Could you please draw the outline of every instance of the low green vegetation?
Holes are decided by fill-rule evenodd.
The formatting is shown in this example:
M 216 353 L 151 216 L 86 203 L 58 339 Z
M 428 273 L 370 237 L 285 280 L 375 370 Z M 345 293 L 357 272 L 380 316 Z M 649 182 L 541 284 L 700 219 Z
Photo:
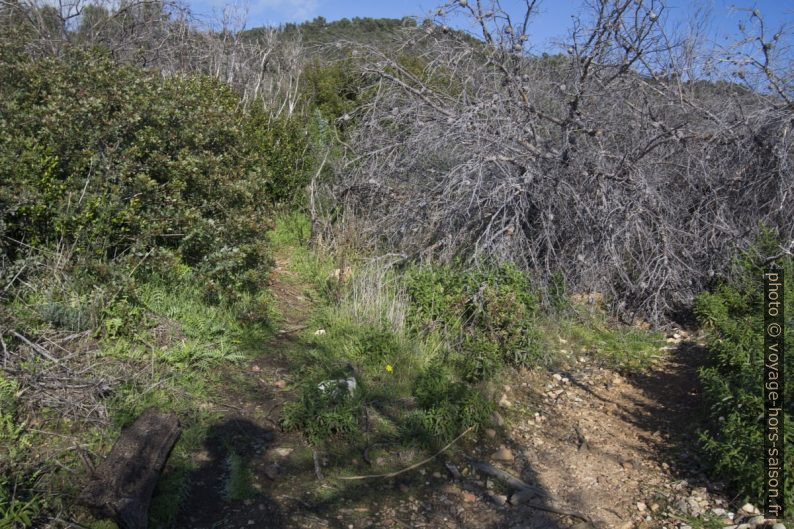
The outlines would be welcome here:
M 522 368 L 548 367 L 573 360 L 559 348 L 566 347 L 610 367 L 633 370 L 647 365 L 660 354 L 660 334 L 610 323 L 605 315 L 567 304 L 557 313 L 544 312 L 527 274 L 510 265 L 493 265 L 471 270 L 458 265 L 402 265 L 381 260 L 338 259 L 349 264 L 335 270 L 332 257 L 299 244 L 306 241 L 308 221 L 298 213 L 281 218 L 270 236 L 279 252 L 289 252 L 293 276 L 312 288 L 316 309 L 303 336 L 302 344 L 289 352 L 296 374 L 298 399 L 285 408 L 283 427 L 301 431 L 310 442 L 330 450 L 385 446 L 430 450 L 442 446 L 468 428 L 480 429 L 493 424 L 496 391 L 503 376 Z
M 315 444 L 344 440 L 348 449 L 360 445 L 408 446 L 426 448 L 445 443 L 465 429 L 487 423 L 494 408 L 482 392 L 487 376 L 477 376 L 459 347 L 463 345 L 463 335 L 459 336 L 460 345 L 450 346 L 452 329 L 430 331 L 421 325 L 443 315 L 449 322 L 462 315 L 446 314 L 443 307 L 435 307 L 431 297 L 421 298 L 422 288 L 433 288 L 439 279 L 428 276 L 430 269 L 415 269 L 404 275 L 391 267 L 368 264 L 338 268 L 334 274 L 333 260 L 296 243 L 306 240 L 307 221 L 300 215 L 290 215 L 279 222 L 270 239 L 286 248 L 290 253 L 292 272 L 303 284 L 311 286 L 318 305 L 304 336 L 304 345 L 289 352 L 296 371 L 298 399 L 285 409 L 283 427 L 302 431 L 311 442 Z M 474 328 L 457 321 L 456 332 Z M 447 278 L 464 272 L 444 270 Z M 461 301 L 467 298 L 462 290 L 457 293 Z M 476 279 L 459 279 L 472 285 Z
M 311 227 L 309 218 L 300 209 L 280 214 L 274 228 L 268 234 L 268 239 L 274 247 L 274 251 L 289 262 L 289 266 L 293 274 L 285 276 L 285 280 L 311 286 L 314 291 L 323 293 L 330 296 L 328 289 L 333 286 L 328 281 L 335 268 L 335 260 L 332 256 L 322 252 L 313 251 L 310 245 Z
M 731 278 L 717 282 L 710 291 L 700 295 L 695 306 L 695 311 L 700 322 L 711 334 L 708 343 L 709 361 L 699 372 L 704 387 L 707 423 L 701 434 L 703 448 L 716 474 L 726 481 L 746 500 L 761 506 L 764 492 L 763 393 L 764 356 L 763 319 L 763 277 L 765 257 L 780 252 L 776 237 L 769 231 L 758 243 L 735 260 Z M 787 255 L 778 261 L 785 279 L 785 343 L 794 343 L 794 259 Z M 794 388 L 789 381 L 783 395 L 786 446 L 784 468 L 794 468 Z M 791 513 L 794 508 L 794 484 L 790 478 L 786 483 L 786 510 Z M 789 353 L 786 357 L 785 370 L 789 373 L 794 372 L 794 358 Z
M 654 361 L 661 359 L 664 354 L 659 349 L 664 345 L 663 334 L 639 328 L 620 324 L 609 320 L 603 313 L 591 311 L 581 306 L 566 318 L 556 319 L 548 319 L 544 322 L 545 330 L 544 334 L 552 339 L 556 334 L 558 343 L 556 347 L 561 358 L 585 357 L 600 362 L 607 367 L 620 370 L 631 371 L 644 369 L 650 367 Z
M 60 418 L 44 402 L 37 409 L 28 401 L 25 411 L 59 435 L 51 437 L 29 429 L 25 422 L 14 422 L 12 401 L 15 386 L 4 379 L 2 427 L 0 449 L 9 453 L 1 461 L 6 473 L 0 487 L 6 497 L 16 489 L 17 498 L 5 498 L 9 505 L 0 505 L 8 516 L 21 509 L 34 510 L 38 504 L 26 505 L 33 499 L 42 507 L 57 508 L 63 500 L 56 492 L 76 493 L 65 474 L 43 463 L 48 457 L 66 466 L 80 464 L 74 456 L 62 453 L 64 441 L 76 436 L 88 450 L 100 454 L 106 452 L 122 428 L 150 406 L 178 412 L 183 430 L 158 489 L 152 509 L 152 521 L 158 526 L 170 526 L 187 489 L 186 479 L 194 467 L 191 456 L 203 444 L 207 428 L 219 415 L 214 403 L 223 401 L 222 370 L 254 357 L 270 333 L 266 326 L 247 317 L 251 301 L 245 294 L 235 304 L 211 304 L 196 287 L 196 276 L 186 267 L 181 278 L 150 277 L 138 279 L 127 295 L 103 310 L 101 324 L 84 338 L 83 347 L 91 349 L 69 363 L 71 369 L 91 369 L 92 378 L 108 381 L 102 396 L 81 396 L 89 402 L 76 401 L 75 405 L 95 405 L 105 410 L 111 421 L 111 428 L 94 427 L 68 415 Z M 19 297 L 13 307 L 20 321 L 31 322 L 30 334 L 35 327 L 43 336 L 52 336 L 52 323 L 38 320 L 37 312 L 45 299 Z M 19 376 L 31 376 L 44 366 L 39 361 L 20 366 Z M 26 491 L 35 484 L 47 493 L 28 497 Z M 35 457 L 28 453 L 35 446 Z
M 362 280 L 354 275 L 348 285 L 341 287 L 341 301 L 328 301 L 326 307 L 317 312 L 305 337 L 305 346 L 292 351 L 292 359 L 298 371 L 298 399 L 285 410 L 283 424 L 286 429 L 300 429 L 313 444 L 344 439 L 348 449 L 361 445 L 406 446 L 429 448 L 448 441 L 466 428 L 487 424 L 493 406 L 482 394 L 478 385 L 467 383 L 458 367 L 446 367 L 444 360 L 448 355 L 438 349 L 438 344 L 399 327 L 399 320 L 389 320 L 390 316 L 400 317 L 401 308 L 393 305 L 404 302 L 402 296 L 393 290 L 397 284 L 383 284 L 373 298 L 367 300 L 368 308 L 355 303 L 352 298 L 356 282 Z
M 248 460 L 240 454 L 232 451 L 227 458 L 228 476 L 226 480 L 225 494 L 228 499 L 233 501 L 246 499 L 253 495 L 254 490 L 251 484 L 251 473 Z
M 32 491 L 27 487 L 16 487 L 18 483 L 33 484 L 37 479 L 36 471 L 23 466 L 28 451 L 32 449 L 33 437 L 27 429 L 25 424 L 17 414 L 19 386 L 17 382 L 0 373 L 0 461 L 4 462 L 0 467 L 3 471 L 0 475 L 0 527 L 29 526 L 36 517 L 41 507 L 42 499 L 40 495 Z

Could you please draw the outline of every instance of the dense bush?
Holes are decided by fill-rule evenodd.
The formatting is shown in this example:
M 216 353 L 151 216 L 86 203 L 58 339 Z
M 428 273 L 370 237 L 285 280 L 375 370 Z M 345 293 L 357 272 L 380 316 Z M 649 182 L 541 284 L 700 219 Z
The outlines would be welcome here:
M 511 264 L 471 271 L 453 266 L 437 266 L 415 267 L 407 272 L 405 282 L 411 301 L 408 313 L 408 324 L 413 331 L 419 333 L 438 333 L 449 346 L 462 368 L 465 378 L 471 381 L 482 380 L 493 374 L 503 365 L 522 366 L 539 360 L 541 339 L 535 328 L 535 320 L 540 306 L 527 276 Z
M 709 291 L 700 295 L 695 308 L 700 322 L 712 333 L 708 343 L 709 363 L 699 371 L 704 387 L 708 424 L 701 434 L 703 446 L 716 471 L 741 494 L 753 502 L 760 502 L 764 492 L 763 475 L 763 375 L 764 369 L 763 308 L 763 257 L 780 252 L 772 237 L 767 235 L 753 250 L 745 253 L 735 260 L 733 273 L 730 280 L 722 280 Z M 794 344 L 794 261 L 789 257 L 781 262 L 785 277 L 785 342 Z M 784 468 L 794 468 L 794 383 L 789 382 L 785 388 L 786 458 Z M 787 510 L 794 509 L 794 484 L 789 479 L 786 485 Z M 794 372 L 794 356 L 788 354 L 785 367 L 788 373 Z
M 79 435 L 81 445 L 96 448 L 151 404 L 178 412 L 185 428 L 180 443 L 195 443 L 207 419 L 203 406 L 213 388 L 217 365 L 242 361 L 262 342 L 263 328 L 273 317 L 266 285 L 272 255 L 267 236 L 274 210 L 293 200 L 305 183 L 308 137 L 302 122 L 272 115 L 260 105 L 246 105 L 230 87 L 204 76 L 163 76 L 161 72 L 119 64 L 102 52 L 71 49 L 55 58 L 35 58 L 0 41 L 0 202 L 0 322 L 5 356 L 0 377 L 0 527 L 25 527 L 38 523 L 36 517 L 70 508 L 71 488 L 78 461 L 61 459 L 56 435 L 42 440 L 29 426 L 47 422 L 47 429 Z M 186 476 L 186 444 L 179 444 L 169 464 L 180 470 L 170 476 Z M 55 373 L 60 388 L 57 398 L 51 398 L 43 372 Z M 173 517 L 179 503 L 174 499 L 161 515 L 153 511 L 153 519 Z M 141 376 L 144 356 L 147 376 Z
M 164 249 L 203 274 L 210 291 L 259 285 L 270 263 L 263 233 L 268 228 L 272 204 L 288 199 L 301 184 L 305 137 L 293 123 L 271 119 L 264 111 L 241 112 L 239 98 L 227 87 L 206 77 L 163 78 L 157 73 L 119 65 L 101 54 L 72 51 L 60 59 L 34 60 L 2 48 L 0 52 L 0 67 L 5 73 L 0 82 L 0 182 L 0 257 L 8 262 L 20 258 L 31 249 L 67 247 L 71 255 L 105 261 L 138 254 L 138 261 L 151 249 Z

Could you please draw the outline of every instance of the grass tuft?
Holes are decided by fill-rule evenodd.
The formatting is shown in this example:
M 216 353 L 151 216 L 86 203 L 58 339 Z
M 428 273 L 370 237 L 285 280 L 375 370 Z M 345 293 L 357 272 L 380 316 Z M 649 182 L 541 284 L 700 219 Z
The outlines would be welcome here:
M 599 361 L 609 368 L 630 371 L 642 370 L 651 366 L 654 362 L 662 357 L 660 349 L 665 345 L 663 334 L 630 326 L 622 325 L 610 321 L 602 314 L 594 314 L 575 310 L 572 316 L 561 319 L 546 319 L 541 326 L 542 331 L 550 348 L 557 351 L 557 358 L 563 361 L 582 356 Z

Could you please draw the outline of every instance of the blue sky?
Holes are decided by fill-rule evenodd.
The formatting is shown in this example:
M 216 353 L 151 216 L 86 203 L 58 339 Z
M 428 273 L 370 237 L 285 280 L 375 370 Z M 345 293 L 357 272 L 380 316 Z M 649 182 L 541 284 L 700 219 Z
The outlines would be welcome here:
M 330 22 L 341 18 L 366 17 L 382 17 L 425 16 L 432 12 L 441 2 L 433 0 L 384 1 L 380 0 L 235 0 L 238 4 L 246 7 L 249 13 L 247 27 L 305 21 L 321 15 Z M 727 35 L 736 33 L 739 21 L 748 19 L 750 10 L 754 8 L 759 9 L 767 23 L 775 31 L 785 24 L 790 30 L 794 30 L 794 3 L 790 0 L 702 0 L 698 1 L 668 0 L 668 15 L 673 26 L 682 26 L 687 24 L 697 6 L 706 7 L 710 12 L 709 32 L 720 41 Z M 551 50 L 554 39 L 564 36 L 573 15 L 581 12 L 582 0 L 546 0 L 540 2 L 539 11 L 531 28 L 531 41 L 536 50 Z M 194 12 L 204 15 L 209 15 L 231 2 L 223 0 L 188 0 Z M 519 12 L 522 0 L 503 0 L 502 5 L 511 12 Z

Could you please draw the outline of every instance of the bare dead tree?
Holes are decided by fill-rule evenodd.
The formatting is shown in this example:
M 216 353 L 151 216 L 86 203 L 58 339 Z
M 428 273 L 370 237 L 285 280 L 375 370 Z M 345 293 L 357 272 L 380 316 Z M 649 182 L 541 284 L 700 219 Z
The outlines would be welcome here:
M 117 61 L 147 68 L 156 68 L 165 76 L 200 74 L 208 75 L 235 88 L 243 97 L 244 104 L 261 103 L 275 115 L 291 114 L 298 108 L 300 75 L 302 70 L 303 54 L 300 41 L 283 39 L 276 28 L 262 28 L 254 34 L 246 32 L 245 23 L 247 12 L 229 7 L 223 10 L 218 20 L 204 20 L 194 15 L 181 0 L 136 0 L 125 2 L 110 0 L 65 0 L 55 3 L 32 0 L 0 0 L 0 27 L 15 28 L 13 38 L 19 40 L 22 33 L 27 53 L 36 57 L 59 56 L 67 49 L 79 46 L 105 48 Z
M 713 274 L 724 271 L 733 252 L 749 243 L 761 223 L 776 228 L 789 240 L 794 234 L 794 223 L 786 213 L 792 207 L 792 78 L 790 64 L 779 64 L 784 36 L 771 36 L 754 13 L 755 33 L 729 55 L 723 50 L 704 50 L 702 36 L 696 30 L 677 37 L 665 30 L 666 7 L 660 1 L 592 0 L 588 15 L 575 20 L 561 54 L 543 57 L 531 54 L 529 30 L 536 2 L 527 0 L 524 12 L 515 17 L 497 2 L 456 0 L 440 7 L 436 21 L 406 33 L 404 46 L 391 48 L 355 47 L 374 94 L 360 113 L 347 161 L 334 194 L 367 242 L 422 259 L 449 261 L 459 256 L 473 265 L 492 259 L 514 262 L 532 272 L 541 286 L 560 272 L 574 291 L 599 291 L 611 295 L 616 311 L 627 318 L 636 315 L 658 321 L 687 305 Z M 442 17 L 464 15 L 480 30 L 477 40 L 446 29 Z M 737 65 L 743 70 L 744 85 L 734 82 Z

